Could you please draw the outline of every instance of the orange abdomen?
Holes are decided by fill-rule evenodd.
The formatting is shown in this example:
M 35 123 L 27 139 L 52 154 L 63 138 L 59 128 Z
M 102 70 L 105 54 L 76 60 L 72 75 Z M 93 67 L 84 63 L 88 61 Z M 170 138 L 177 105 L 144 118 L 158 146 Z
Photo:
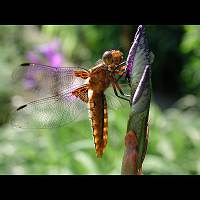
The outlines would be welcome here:
M 96 94 L 93 90 L 89 89 L 88 91 L 88 95 L 89 103 L 88 101 L 89 109 L 89 116 L 91 120 L 93 131 L 94 140 L 96 152 L 97 157 L 101 158 L 104 151 L 107 143 L 108 131 L 108 122 L 107 105 L 105 96 L 103 92 L 97 93 Z

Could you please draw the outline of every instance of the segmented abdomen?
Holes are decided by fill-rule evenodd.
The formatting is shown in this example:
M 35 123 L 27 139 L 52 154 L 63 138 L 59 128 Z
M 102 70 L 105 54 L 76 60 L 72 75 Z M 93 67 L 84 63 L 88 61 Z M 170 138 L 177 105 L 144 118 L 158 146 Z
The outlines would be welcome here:
M 91 120 L 93 131 L 94 140 L 96 152 L 97 157 L 101 158 L 104 151 L 107 143 L 108 131 L 108 120 L 107 107 L 106 98 L 103 92 L 99 93 L 96 93 L 92 91 L 94 90 L 89 89 L 88 93 L 89 103 L 88 101 L 89 107 L 89 116 Z

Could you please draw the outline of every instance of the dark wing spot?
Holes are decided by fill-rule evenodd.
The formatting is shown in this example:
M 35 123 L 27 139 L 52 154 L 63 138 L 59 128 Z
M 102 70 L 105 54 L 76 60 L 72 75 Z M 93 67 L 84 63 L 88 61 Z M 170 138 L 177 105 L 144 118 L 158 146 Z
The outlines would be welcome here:
M 20 66 L 27 66 L 31 64 L 32 63 L 22 63 L 24 64 L 20 64 Z
M 18 108 L 17 107 L 17 111 L 22 109 L 28 105 L 26 104 L 24 105 L 23 105 Z

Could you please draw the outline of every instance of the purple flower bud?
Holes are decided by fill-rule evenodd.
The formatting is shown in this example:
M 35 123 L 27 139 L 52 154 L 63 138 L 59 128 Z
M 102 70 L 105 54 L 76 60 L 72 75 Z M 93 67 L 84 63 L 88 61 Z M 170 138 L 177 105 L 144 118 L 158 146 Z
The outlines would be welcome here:
M 140 74 L 140 79 L 142 75 L 145 67 L 148 65 L 150 65 L 150 55 L 146 37 L 145 32 L 145 27 L 142 25 L 140 25 L 137 30 L 137 31 L 135 35 L 134 41 L 130 49 L 127 59 L 127 76 L 129 77 L 133 77 L 135 73 Z
M 148 64 L 148 66 L 146 66 L 144 72 L 136 90 L 132 100 L 132 109 L 136 112 L 140 113 L 143 112 L 149 108 L 151 96 L 151 68 Z

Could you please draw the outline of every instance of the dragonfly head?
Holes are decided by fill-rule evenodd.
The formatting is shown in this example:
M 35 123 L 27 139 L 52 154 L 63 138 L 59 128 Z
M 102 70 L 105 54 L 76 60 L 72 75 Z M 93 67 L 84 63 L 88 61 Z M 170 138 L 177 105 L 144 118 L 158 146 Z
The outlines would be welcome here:
M 112 51 L 107 51 L 103 54 L 102 59 L 105 64 L 108 65 L 115 67 L 115 66 L 120 64 L 122 62 L 123 58 L 123 53 L 118 50 L 110 50 Z

